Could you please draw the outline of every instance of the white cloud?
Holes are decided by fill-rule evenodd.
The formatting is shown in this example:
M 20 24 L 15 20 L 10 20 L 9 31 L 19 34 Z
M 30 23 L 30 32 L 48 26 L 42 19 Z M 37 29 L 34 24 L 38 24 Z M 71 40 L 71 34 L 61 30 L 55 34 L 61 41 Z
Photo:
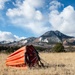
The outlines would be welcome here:
M 50 8 L 48 9 L 53 10 L 60 8 L 61 6 L 65 6 L 64 5 L 56 0 L 54 0 L 50 2 Z
M 30 5 L 36 8 L 42 7 L 44 3 L 45 0 L 26 0 Z
M 73 6 L 70 5 L 66 7 L 63 9 L 64 10 L 60 12 L 56 9 L 52 9 L 49 14 L 49 21 L 52 26 L 55 30 L 59 30 L 64 33 L 75 36 L 74 34 L 75 32 L 75 11 L 73 7 Z M 60 3 L 59 2 L 59 4 L 60 4 Z M 57 5 L 58 5 L 58 4 L 57 3 Z
M 5 2 L 9 1 L 7 0 L 0 0 L 0 9 L 3 9 L 4 7 Z
M 10 8 L 8 9 L 6 14 L 9 18 L 11 23 L 13 23 L 13 25 L 24 29 L 25 31 L 25 29 L 29 31 L 30 32 L 34 33 L 35 35 L 39 35 L 49 30 L 50 30 L 51 25 L 53 29 L 56 30 L 60 30 L 60 31 L 68 34 L 72 34 L 75 33 L 75 28 L 74 30 L 75 26 L 75 20 L 74 22 L 75 16 L 75 11 L 73 7 L 73 6 L 70 5 L 66 7 L 61 11 L 60 12 L 58 11 L 59 9 L 60 8 L 64 6 L 64 5 L 56 0 L 52 0 L 50 3 L 49 11 L 44 11 L 44 13 L 38 9 L 41 8 L 43 9 L 45 1 L 46 0 L 24 0 L 23 3 L 18 0 L 16 0 L 16 4 L 12 3 L 18 7 L 12 9 Z M 48 23 L 49 21 L 50 25 Z
M 32 22 L 27 25 L 27 26 L 30 30 L 31 28 L 31 30 L 35 35 L 35 31 L 37 36 L 37 34 L 41 34 L 49 30 L 49 28 L 42 22 L 43 23 L 37 22 Z M 36 25 L 36 26 L 35 27 L 35 25 Z
M 21 37 L 14 35 L 10 32 L 2 31 L 0 31 L 0 41 L 11 41 L 9 42 L 20 40 L 20 39 L 24 39 L 26 37 Z
M 18 4 L 18 7 L 17 8 L 9 9 L 8 10 L 6 14 L 7 16 L 9 16 L 11 19 L 12 17 L 16 17 L 17 16 L 17 17 L 22 17 L 22 16 L 25 17 L 26 19 L 31 19 L 34 18 L 37 14 L 42 13 L 39 11 L 37 12 L 37 10 L 36 10 L 36 6 L 38 8 L 41 7 L 41 4 L 43 6 L 43 3 L 42 0 L 34 0 L 34 1 L 33 0 L 24 0 L 23 3 L 21 4 L 22 3 Z M 39 14 L 42 15 L 42 14 Z M 17 3 L 18 3 L 18 2 Z M 17 5 L 17 4 L 16 4 Z M 39 12 L 39 13 L 38 12 Z
M 18 7 L 17 8 L 9 9 L 8 10 L 6 14 L 11 20 L 11 21 L 14 25 L 25 29 L 29 29 L 29 31 L 31 31 L 36 35 L 43 33 L 44 33 L 44 32 L 49 30 L 49 28 L 45 26 L 46 21 L 45 18 L 44 14 L 39 10 L 36 10 L 36 8 L 40 8 L 44 6 L 44 4 L 45 0 L 24 0 L 23 3 L 18 4 Z
M 40 11 L 36 11 L 35 19 L 39 21 L 43 20 L 43 16 L 41 12 Z

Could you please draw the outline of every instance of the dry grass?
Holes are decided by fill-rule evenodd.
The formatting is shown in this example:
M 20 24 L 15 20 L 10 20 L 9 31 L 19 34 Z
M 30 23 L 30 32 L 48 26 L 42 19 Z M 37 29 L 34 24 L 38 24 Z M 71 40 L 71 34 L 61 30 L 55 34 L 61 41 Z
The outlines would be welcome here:
M 43 69 L 45 68 L 43 68 L 39 69 L 41 68 L 37 69 L 26 69 L 28 70 L 23 69 L 19 69 L 7 67 L 5 64 L 5 61 L 8 55 L 3 53 L 0 53 L 0 75 L 75 75 L 75 53 L 40 53 L 41 58 L 45 60 L 46 62 L 50 64 L 50 67 Z

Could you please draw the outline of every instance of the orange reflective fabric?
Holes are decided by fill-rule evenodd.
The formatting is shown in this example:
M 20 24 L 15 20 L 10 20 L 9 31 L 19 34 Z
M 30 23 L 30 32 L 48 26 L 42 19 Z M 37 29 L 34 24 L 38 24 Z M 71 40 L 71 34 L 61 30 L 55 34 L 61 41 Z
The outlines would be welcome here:
M 26 47 L 25 46 L 21 48 L 14 52 L 15 53 L 10 54 L 6 60 L 6 65 L 8 66 L 12 66 L 16 67 L 17 66 L 21 66 L 21 65 L 25 67 L 26 66 L 25 61 L 25 57 Z

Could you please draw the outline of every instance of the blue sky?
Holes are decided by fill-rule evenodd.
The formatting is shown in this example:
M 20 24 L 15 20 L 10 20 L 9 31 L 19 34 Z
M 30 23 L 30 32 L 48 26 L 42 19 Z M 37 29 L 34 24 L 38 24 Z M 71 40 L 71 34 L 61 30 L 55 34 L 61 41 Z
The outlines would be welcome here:
M 6 40 L 11 41 L 24 38 L 29 37 L 36 36 L 34 37 L 39 36 L 41 35 L 47 31 L 54 30 L 58 30 L 66 34 L 70 35 L 75 36 L 75 20 L 74 22 L 75 18 L 75 0 L 0 0 L 0 39 L 1 37 L 0 41 Z

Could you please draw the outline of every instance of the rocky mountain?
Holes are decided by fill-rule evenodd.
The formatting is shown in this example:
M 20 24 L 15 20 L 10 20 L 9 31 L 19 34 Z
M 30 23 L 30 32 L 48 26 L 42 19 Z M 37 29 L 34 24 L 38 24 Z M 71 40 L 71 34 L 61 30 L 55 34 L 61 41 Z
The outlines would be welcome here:
M 73 38 L 70 36 L 68 36 L 64 34 L 57 30 L 55 31 L 49 31 L 42 35 L 41 37 L 53 37 L 57 36 L 60 40 L 69 38 Z
M 70 38 L 72 39 L 68 39 L 64 41 L 63 40 L 63 45 L 71 45 L 69 46 L 74 45 L 75 45 L 75 38 Z
M 74 37 L 68 36 L 64 34 L 59 31 L 49 31 L 45 33 L 35 40 L 34 41 L 34 42 L 38 42 L 51 44 L 58 43 L 58 42 L 62 42 L 67 39 L 73 38 Z
M 68 39 L 75 38 L 71 36 L 69 36 L 64 34 L 59 31 L 49 31 L 45 33 L 39 37 L 31 37 L 17 41 L 9 42 L 4 41 L 0 42 L 0 46 L 1 44 L 4 45 L 15 46 L 19 46 L 31 44 L 36 45 L 45 45 L 49 44 L 47 45 L 54 44 L 60 42 L 62 42 Z
M 29 44 L 33 42 L 36 38 L 34 37 L 29 37 L 29 38 L 18 40 L 20 41 L 15 41 L 11 42 L 7 41 L 1 41 L 0 44 L 1 45 L 14 46 L 21 46 Z

